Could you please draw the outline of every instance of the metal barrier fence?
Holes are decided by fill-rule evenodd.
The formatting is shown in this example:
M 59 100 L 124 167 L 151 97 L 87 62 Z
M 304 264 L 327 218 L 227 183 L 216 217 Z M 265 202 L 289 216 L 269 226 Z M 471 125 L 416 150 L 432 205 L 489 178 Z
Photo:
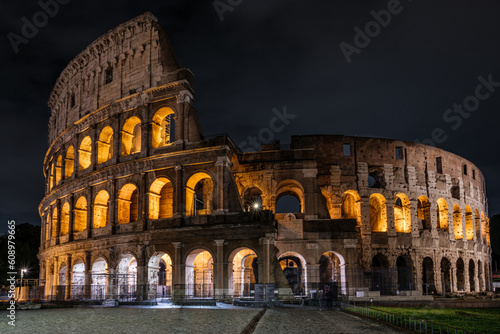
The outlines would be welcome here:
M 429 321 L 408 316 L 399 315 L 365 306 L 359 307 L 361 306 L 350 305 L 347 303 L 343 303 L 341 307 L 345 310 L 359 314 L 376 320 L 385 323 L 404 329 L 413 333 L 428 334 L 480 334 L 475 332 L 459 328 L 446 325 L 437 324 Z

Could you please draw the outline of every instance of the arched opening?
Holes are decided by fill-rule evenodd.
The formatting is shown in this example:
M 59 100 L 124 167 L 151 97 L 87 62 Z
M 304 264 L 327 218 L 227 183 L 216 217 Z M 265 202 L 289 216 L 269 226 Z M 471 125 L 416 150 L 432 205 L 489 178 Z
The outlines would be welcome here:
M 173 215 L 173 186 L 171 182 L 166 178 L 157 178 L 152 184 L 150 188 L 149 197 L 149 219 L 158 219 L 171 218 Z
M 451 288 L 452 288 L 451 281 L 451 264 L 449 260 L 447 258 L 443 257 L 441 260 L 441 274 L 443 291 L 443 295 L 452 291 Z
M 49 171 L 48 169 L 49 182 L 48 187 L 49 191 L 53 188 L 54 184 L 55 168 L 55 164 L 53 160 L 50 164 Z
M 465 219 L 466 239 L 469 240 L 473 240 L 474 236 L 474 227 L 472 211 L 469 205 L 468 204 L 465 208 Z
M 481 239 L 481 233 L 480 218 L 479 211 L 476 209 L 474 213 L 474 223 L 476 239 L 479 240 Z
M 341 214 L 343 219 L 356 219 L 358 225 L 362 224 L 361 223 L 361 199 L 358 193 L 352 190 L 349 190 L 344 193 L 342 197 Z
M 122 156 L 126 156 L 128 155 L 137 153 L 141 151 L 141 135 L 142 137 L 141 128 L 141 120 L 137 116 L 133 116 L 128 118 L 125 123 L 122 130 Z
M 56 300 L 64 300 L 66 296 L 66 292 L 67 286 L 66 288 L 67 280 L 68 268 L 66 264 L 62 263 L 59 270 L 58 277 L 58 285 L 56 288 L 55 294 L 56 296 Z
M 423 272 L 422 273 L 422 279 L 423 285 L 422 289 L 424 294 L 429 295 L 427 294 L 432 294 L 436 292 L 435 286 L 434 273 L 434 266 L 433 261 L 430 257 L 426 257 L 423 259 L 422 268 Z
M 61 212 L 61 221 L 60 236 L 62 236 L 66 235 L 69 231 L 70 210 L 70 206 L 68 202 L 66 202 L 63 206 Z
M 68 178 L 72 176 L 74 171 L 74 157 L 75 159 L 74 152 L 74 148 L 73 146 L 69 146 L 66 152 L 65 163 L 65 178 Z
M 481 260 L 478 260 L 478 266 L 477 264 L 478 274 L 479 292 L 485 291 L 484 290 L 484 286 L 483 275 L 482 271 L 483 269 Z
M 232 262 L 232 277 L 233 297 L 250 297 L 255 289 L 255 285 L 258 281 L 259 277 L 258 274 L 258 260 L 257 256 L 253 250 L 245 248 L 238 251 L 234 256 Z
M 475 292 L 475 264 L 473 260 L 471 259 L 470 258 L 469 265 L 469 282 L 470 290 L 471 292 Z
M 442 198 L 441 198 L 437 200 L 437 210 L 438 226 L 439 228 L 444 230 L 448 230 L 448 224 L 449 226 L 448 219 L 448 206 L 446 201 Z
M 484 243 L 485 240 L 486 242 L 486 221 L 484 212 L 481 212 L 481 237 Z
M 186 297 L 205 298 L 213 297 L 214 290 L 213 281 L 213 259 L 211 253 L 203 249 L 198 249 L 193 251 L 186 257 Z
M 137 221 L 138 217 L 138 192 L 137 187 L 133 184 L 130 183 L 123 186 L 120 190 L 118 194 L 118 224 L 124 224 Z
M 404 194 L 401 193 L 396 196 L 394 203 L 394 218 L 395 228 L 396 232 L 407 233 L 411 233 L 411 205 L 408 197 Z
M 414 290 L 413 284 L 412 265 L 412 261 L 410 257 L 406 256 L 399 256 L 396 261 L 398 278 L 398 289 L 401 291 Z
M 199 172 L 191 176 L 187 182 L 186 187 L 186 216 L 199 215 L 205 215 L 212 214 L 213 206 L 213 201 L 214 185 L 211 177 L 207 173 Z
M 170 298 L 172 294 L 172 262 L 171 258 L 167 253 L 161 252 L 156 252 L 150 259 L 148 263 L 148 281 L 151 289 L 156 289 L 156 291 L 152 291 L 150 298 L 155 296 L 162 299 L 165 298 Z
M 465 278 L 464 271 L 464 261 L 461 259 L 463 258 L 458 258 L 456 265 L 457 287 L 458 291 L 464 291 L 465 289 L 465 281 L 464 276 Z
M 109 126 L 107 126 L 101 130 L 98 141 L 98 154 L 97 159 L 99 164 L 106 162 L 112 158 L 113 154 L 113 129 Z
M 93 229 L 105 227 L 109 221 L 109 195 L 104 189 L 98 192 L 95 198 L 94 203 Z
M 278 185 L 276 193 L 275 208 L 275 213 L 303 213 L 304 208 L 303 204 L 304 192 L 303 188 L 300 183 L 294 180 L 284 180 Z
M 491 285 L 490 278 L 489 267 L 487 262 L 485 263 L 484 264 L 484 270 L 485 286 L 485 290 L 488 291 L 490 290 Z
M 392 274 L 389 269 L 389 264 L 387 258 L 380 254 L 376 254 L 372 259 L 372 263 L 371 270 L 372 268 L 371 279 L 371 291 L 380 291 L 380 295 L 388 295 L 394 293 L 393 284 L 393 279 Z
M 279 262 L 282 270 L 294 295 L 307 295 L 307 290 L 306 261 L 300 254 L 293 252 L 286 252 L 279 257 Z
M 54 208 L 52 214 L 52 238 L 56 238 L 57 234 L 57 228 L 58 216 L 58 212 L 57 208 Z
M 51 235 L 50 234 L 50 229 L 52 222 L 51 215 L 49 214 L 46 215 L 45 233 L 45 240 L 49 240 Z
M 62 176 L 62 155 L 59 155 L 57 159 L 56 166 L 55 166 L 56 184 L 57 185 L 61 182 Z
M 454 235 L 455 239 L 463 239 L 463 238 L 462 217 L 460 207 L 456 204 L 454 204 L 453 209 Z
M 84 295 L 85 277 L 85 266 L 84 262 L 80 259 L 78 259 L 73 266 L 72 273 L 72 298 L 75 299 L 83 299 Z
M 79 169 L 80 171 L 84 170 L 89 167 L 90 167 L 91 163 L 91 162 L 92 140 L 91 140 L 90 136 L 86 136 L 81 142 L 79 150 Z
M 262 195 L 262 191 L 259 188 L 253 187 L 245 190 L 243 196 L 244 210 L 248 212 L 252 212 L 254 210 L 261 210 L 263 207 Z
M 136 295 L 137 287 L 137 261 L 135 257 L 131 254 L 124 254 L 121 258 L 116 269 L 116 273 L 114 276 L 114 280 L 112 283 L 113 287 L 116 287 L 117 291 L 116 292 L 120 300 L 128 300 L 135 299 Z
M 79 197 L 75 205 L 74 214 L 74 227 L 73 227 L 75 232 L 80 232 L 84 231 L 87 227 L 87 202 L 86 197 L 83 196 Z
M 386 205 L 386 201 L 383 195 L 377 193 L 370 195 L 369 202 L 370 222 L 371 232 L 387 232 L 387 218 Z
M 418 217 L 419 218 L 421 223 L 422 229 L 427 230 L 431 230 L 432 227 L 430 213 L 430 203 L 427 197 L 425 196 L 420 196 L 418 199 L 417 209 Z
M 169 108 L 165 107 L 158 110 L 153 117 L 152 128 L 152 147 L 155 148 L 165 146 L 174 142 L 175 140 L 175 132 L 174 111 Z
M 108 270 L 108 266 L 107 262 L 104 258 L 100 257 L 93 262 L 92 268 L 92 280 L 91 299 L 105 299 L 107 294 Z
M 345 261 L 341 254 L 333 251 L 329 251 L 322 254 L 319 260 L 319 272 L 320 290 L 323 290 L 323 297 L 329 302 L 333 300 L 338 300 L 339 293 L 346 293 L 347 285 L 346 287 L 345 265 Z

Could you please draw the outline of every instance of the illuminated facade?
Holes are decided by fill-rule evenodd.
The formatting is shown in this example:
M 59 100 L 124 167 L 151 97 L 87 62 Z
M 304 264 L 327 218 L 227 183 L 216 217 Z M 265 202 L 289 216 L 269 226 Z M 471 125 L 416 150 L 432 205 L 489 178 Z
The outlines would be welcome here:
M 50 97 L 49 148 L 45 158 L 46 194 L 39 207 L 42 224 L 41 246 L 39 256 L 46 297 L 68 299 L 149 299 L 157 297 L 212 297 L 223 299 L 254 295 L 255 283 L 274 284 L 281 296 L 307 295 L 327 285 L 352 296 L 404 295 L 412 289 L 412 296 L 433 292 L 490 291 L 490 266 L 489 227 L 484 179 L 479 169 L 470 162 L 449 152 L 419 144 L 391 140 L 338 136 L 293 136 L 290 150 L 280 150 L 279 145 L 264 145 L 261 152 L 242 153 L 228 137 L 204 138 L 193 103 L 193 74 L 187 69 L 179 67 L 166 34 L 151 14 L 146 13 L 115 28 L 95 41 L 69 63 L 58 79 Z M 295 201 L 295 208 L 283 213 L 283 201 Z

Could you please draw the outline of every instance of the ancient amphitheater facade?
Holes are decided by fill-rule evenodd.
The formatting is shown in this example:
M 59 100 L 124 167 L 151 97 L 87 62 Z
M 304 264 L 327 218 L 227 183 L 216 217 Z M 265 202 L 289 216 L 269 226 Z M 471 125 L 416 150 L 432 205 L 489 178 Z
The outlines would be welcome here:
M 187 69 L 179 67 L 166 34 L 151 14 L 146 13 L 113 29 L 92 43 L 63 70 L 50 96 L 49 146 L 43 166 L 46 179 L 46 194 L 39 207 L 42 229 L 39 257 L 41 268 L 40 278 L 47 298 L 74 299 L 126 298 L 139 300 L 160 297 L 214 297 L 218 299 L 259 296 L 262 286 L 268 295 L 278 293 L 280 297 L 309 296 L 320 290 L 332 289 L 337 294 L 360 298 L 371 296 L 416 296 L 435 293 L 477 292 L 490 290 L 491 267 L 485 181 L 479 169 L 472 163 L 456 155 L 430 146 L 393 140 L 340 136 L 292 136 L 290 148 L 280 149 L 279 144 L 265 144 L 260 152 L 243 153 L 228 137 L 205 138 L 193 104 L 193 74 Z

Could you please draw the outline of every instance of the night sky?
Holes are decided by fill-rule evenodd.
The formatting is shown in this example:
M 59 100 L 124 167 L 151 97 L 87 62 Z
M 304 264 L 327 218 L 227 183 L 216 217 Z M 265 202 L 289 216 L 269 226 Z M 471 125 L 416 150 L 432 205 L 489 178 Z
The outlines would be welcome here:
M 15 51 L 7 36 L 22 35 L 23 17 L 30 22 L 42 9 L 36 0 L 3 2 L 0 12 L 0 96 L 2 159 L 0 169 L 0 232 L 4 232 L 8 221 L 39 223 L 38 206 L 44 195 L 43 159 L 47 149 L 47 126 L 50 113 L 47 102 L 54 83 L 65 66 L 90 43 L 114 27 L 147 11 L 152 12 L 168 33 L 181 66 L 190 68 L 195 76 L 195 105 L 206 135 L 228 133 L 237 144 L 268 126 L 275 108 L 297 116 L 275 138 L 287 145 L 292 134 L 336 134 L 393 138 L 412 141 L 429 139 L 435 129 L 442 129 L 437 146 L 468 159 L 477 165 L 486 177 L 490 216 L 500 213 L 500 165 L 498 125 L 500 106 L 500 3 L 496 1 L 389 1 L 317 1 L 227 0 L 218 2 L 219 14 L 212 1 L 164 0 L 76 1 L 60 0 L 58 11 Z M 390 21 L 378 30 L 373 14 L 390 8 Z M 474 99 L 481 77 L 492 82 L 490 90 L 481 89 L 482 100 Z M 355 45 L 356 27 L 364 31 L 368 23 L 370 41 L 358 38 Z M 465 102 L 469 105 L 461 114 L 447 110 Z M 348 63 L 340 44 L 351 57 Z M 380 14 L 381 20 L 389 21 L 387 15 Z

